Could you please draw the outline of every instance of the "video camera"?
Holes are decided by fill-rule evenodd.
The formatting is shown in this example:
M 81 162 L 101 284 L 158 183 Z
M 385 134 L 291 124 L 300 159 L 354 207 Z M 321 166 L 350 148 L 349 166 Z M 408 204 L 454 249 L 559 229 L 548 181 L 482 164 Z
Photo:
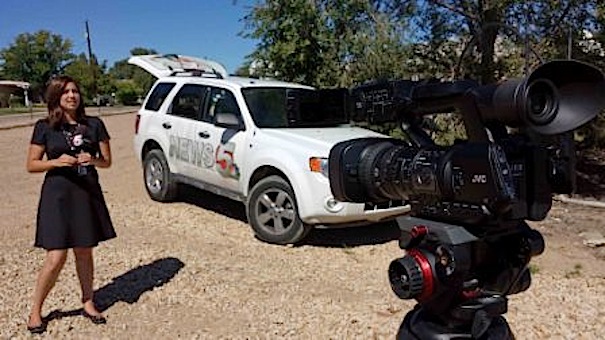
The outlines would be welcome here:
M 418 305 L 403 321 L 398 336 L 405 339 L 514 338 L 502 315 L 507 311 L 506 295 L 522 292 L 530 286 L 529 260 L 544 250 L 544 240 L 539 232 L 530 228 L 526 222 L 543 220 L 552 206 L 552 193 L 572 193 L 575 185 L 575 154 L 572 131 L 594 118 L 605 105 L 605 78 L 602 72 L 588 64 L 571 60 L 557 60 L 543 64 L 526 77 L 485 85 L 468 80 L 446 82 L 401 80 L 370 83 L 353 88 L 351 92 L 352 120 L 373 123 L 400 122 L 409 139 L 405 141 L 389 138 L 364 138 L 341 142 L 332 148 L 329 155 L 331 189 L 336 199 L 341 201 L 378 204 L 390 201 L 407 201 L 411 206 L 411 215 L 397 218 L 401 231 L 400 246 L 407 254 L 393 261 L 388 271 L 392 289 L 402 299 L 417 299 Z M 458 112 L 463 120 L 467 138 L 448 146 L 438 146 L 420 124 L 425 115 Z

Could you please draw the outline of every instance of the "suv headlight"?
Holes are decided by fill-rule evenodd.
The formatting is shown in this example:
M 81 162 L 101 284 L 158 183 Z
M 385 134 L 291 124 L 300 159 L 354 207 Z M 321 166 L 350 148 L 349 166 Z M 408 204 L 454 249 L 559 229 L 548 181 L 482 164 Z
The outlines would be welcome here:
M 329 175 L 328 171 L 328 158 L 318 157 L 311 157 L 309 160 L 309 167 L 310 171 L 315 172 L 322 173 L 320 174 L 324 175 L 327 179 Z

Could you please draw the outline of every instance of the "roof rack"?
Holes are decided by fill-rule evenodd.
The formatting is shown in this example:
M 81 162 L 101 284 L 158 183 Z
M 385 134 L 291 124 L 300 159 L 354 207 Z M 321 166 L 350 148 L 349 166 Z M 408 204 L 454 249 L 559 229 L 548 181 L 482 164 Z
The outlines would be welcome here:
M 212 78 L 223 79 L 223 76 L 218 72 L 214 70 L 212 72 L 199 70 L 200 69 L 183 69 L 181 70 L 173 70 L 173 72 L 169 75 L 172 76 L 186 76 L 205 77 Z

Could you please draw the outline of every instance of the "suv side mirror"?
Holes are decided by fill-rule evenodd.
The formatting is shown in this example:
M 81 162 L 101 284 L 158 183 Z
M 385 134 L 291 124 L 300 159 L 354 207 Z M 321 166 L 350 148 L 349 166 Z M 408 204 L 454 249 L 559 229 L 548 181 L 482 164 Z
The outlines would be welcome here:
M 243 125 L 235 114 L 223 112 L 218 112 L 220 113 L 216 113 L 214 126 L 217 126 L 229 129 L 239 130 L 243 130 Z

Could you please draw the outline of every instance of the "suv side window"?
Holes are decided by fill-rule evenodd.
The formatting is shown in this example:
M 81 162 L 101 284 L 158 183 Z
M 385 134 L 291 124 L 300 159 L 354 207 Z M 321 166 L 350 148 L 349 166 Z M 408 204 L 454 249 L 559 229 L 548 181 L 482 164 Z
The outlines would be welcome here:
M 241 113 L 238 105 L 234 95 L 229 90 L 218 88 L 211 88 L 208 109 L 203 118 L 203 120 L 207 122 L 214 123 L 215 121 L 215 117 L 217 113 L 229 113 L 234 114 L 241 122 Z
M 199 120 L 201 110 L 204 105 L 205 96 L 207 89 L 205 86 L 192 84 L 185 84 L 179 91 L 174 98 L 168 113 L 173 115 L 191 119 Z
M 158 111 L 166 98 L 172 89 L 175 85 L 175 83 L 158 83 L 155 87 L 149 97 L 145 106 L 146 110 L 154 111 Z

